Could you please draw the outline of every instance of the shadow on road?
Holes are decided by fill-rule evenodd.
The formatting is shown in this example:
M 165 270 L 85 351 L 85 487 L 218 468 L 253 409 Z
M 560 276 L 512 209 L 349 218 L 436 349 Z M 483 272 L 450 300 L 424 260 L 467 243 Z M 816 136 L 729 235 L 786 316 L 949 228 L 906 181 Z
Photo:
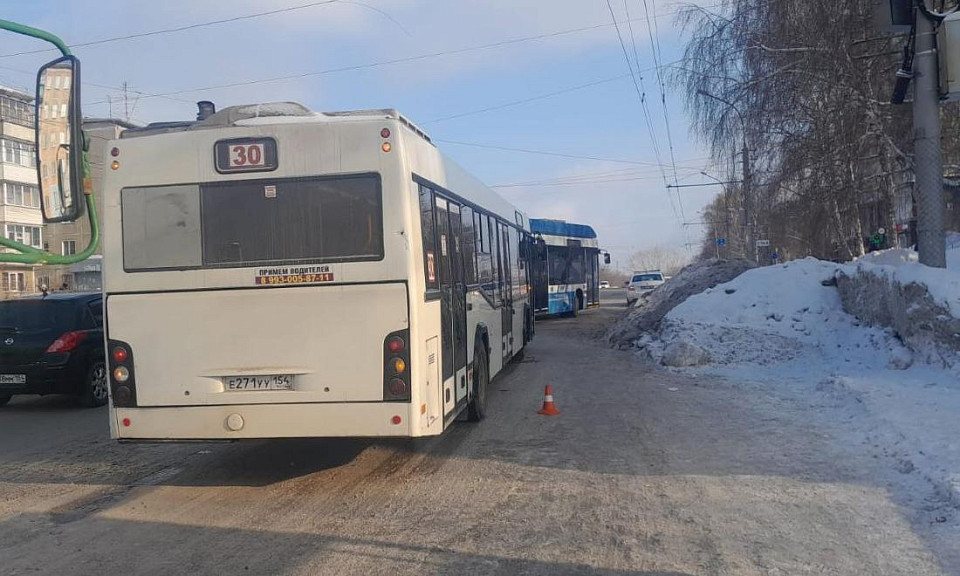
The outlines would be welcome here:
M 406 573 L 415 567 L 418 574 L 527 575 L 692 576 L 684 573 L 672 572 L 608 569 L 572 562 L 535 560 L 511 557 L 517 550 L 504 551 L 500 554 L 467 552 L 440 545 L 412 542 L 420 537 L 416 530 L 390 537 L 392 541 L 294 532 L 221 527 L 201 527 L 184 523 L 148 522 L 98 517 L 84 518 L 85 533 L 101 535 L 92 541 L 52 518 L 42 515 L 22 515 L 0 523 L 0 534 L 34 534 L 30 538 L 0 545 L 5 557 L 4 569 L 14 573 L 37 570 L 37 559 L 42 558 L 44 573 L 61 574 L 119 573 L 140 574 L 149 566 L 153 572 L 209 574 L 315 574 L 319 573 L 392 574 Z M 70 546 L 71 554 L 49 554 L 49 547 Z M 54 525 L 60 528 L 38 537 L 37 527 Z
M 71 411 L 82 411 L 99 410 L 82 406 L 77 396 L 56 394 L 43 396 L 29 395 L 16 396 L 5 406 L 0 407 L 0 418 L 10 415 L 30 413 L 49 413 Z M 104 413 L 107 408 L 103 408 Z

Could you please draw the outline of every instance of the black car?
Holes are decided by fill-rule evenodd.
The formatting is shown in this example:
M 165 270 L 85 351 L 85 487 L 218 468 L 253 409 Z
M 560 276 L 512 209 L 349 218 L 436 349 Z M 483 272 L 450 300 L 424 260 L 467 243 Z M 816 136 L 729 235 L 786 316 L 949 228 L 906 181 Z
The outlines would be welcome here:
M 104 348 L 102 295 L 98 293 L 56 293 L 47 295 L 0 301 L 0 407 L 17 394 L 76 394 L 86 406 L 101 406 L 109 400 Z

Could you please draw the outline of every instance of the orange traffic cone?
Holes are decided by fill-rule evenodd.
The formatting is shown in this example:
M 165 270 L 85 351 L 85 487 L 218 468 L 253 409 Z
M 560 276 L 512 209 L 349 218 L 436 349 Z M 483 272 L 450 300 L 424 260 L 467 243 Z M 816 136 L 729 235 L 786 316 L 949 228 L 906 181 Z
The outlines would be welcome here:
M 559 415 L 560 411 L 555 407 L 553 400 L 553 393 L 552 386 L 548 385 L 545 388 L 545 393 L 543 407 L 538 412 L 538 414 L 549 416 Z

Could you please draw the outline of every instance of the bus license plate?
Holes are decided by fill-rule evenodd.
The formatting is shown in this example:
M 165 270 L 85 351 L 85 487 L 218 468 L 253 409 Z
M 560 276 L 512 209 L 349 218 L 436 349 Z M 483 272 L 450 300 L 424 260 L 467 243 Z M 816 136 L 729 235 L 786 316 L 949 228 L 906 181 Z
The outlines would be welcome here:
M 0 377 L 0 384 L 26 384 L 26 374 L 2 374 Z
M 224 383 L 226 391 L 292 390 L 293 376 L 289 375 L 264 375 L 262 376 L 240 376 L 228 377 L 224 379 Z

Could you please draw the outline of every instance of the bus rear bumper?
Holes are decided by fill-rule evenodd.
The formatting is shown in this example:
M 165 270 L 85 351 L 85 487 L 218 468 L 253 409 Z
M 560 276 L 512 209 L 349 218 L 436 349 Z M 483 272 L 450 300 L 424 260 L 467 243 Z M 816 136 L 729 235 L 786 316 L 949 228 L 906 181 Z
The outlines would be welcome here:
M 411 403 L 333 403 L 279 404 L 117 408 L 113 409 L 112 438 L 123 440 L 181 441 L 198 440 L 226 440 L 304 437 L 408 437 L 417 435 L 410 419 Z

